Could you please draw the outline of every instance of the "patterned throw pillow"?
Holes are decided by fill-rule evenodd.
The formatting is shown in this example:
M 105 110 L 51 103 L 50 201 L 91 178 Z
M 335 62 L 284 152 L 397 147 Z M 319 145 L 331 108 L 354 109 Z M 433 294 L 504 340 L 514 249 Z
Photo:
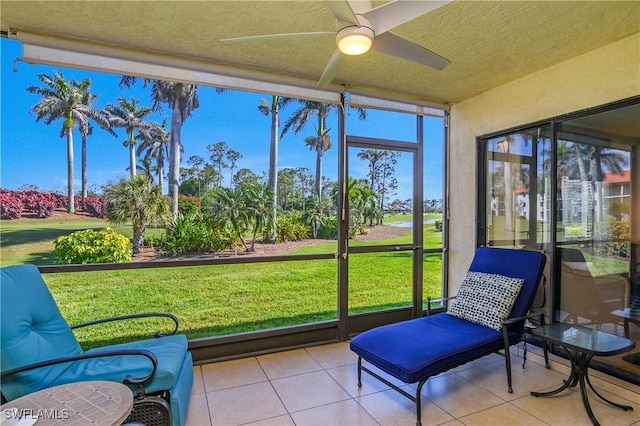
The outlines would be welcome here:
M 470 321 L 496 330 L 501 331 L 502 322 L 507 319 L 523 284 L 525 279 L 514 278 L 495 274 L 468 271 L 466 276 L 456 297 L 450 305 L 447 313 L 456 317 Z

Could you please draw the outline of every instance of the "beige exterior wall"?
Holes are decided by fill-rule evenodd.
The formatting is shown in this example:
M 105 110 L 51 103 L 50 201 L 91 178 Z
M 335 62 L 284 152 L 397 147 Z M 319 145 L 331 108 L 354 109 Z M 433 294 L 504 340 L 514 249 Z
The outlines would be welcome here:
M 449 196 L 450 259 L 449 264 L 449 295 L 456 293 L 473 256 L 476 233 L 476 210 L 477 202 L 476 179 L 477 162 L 476 155 L 476 137 L 482 135 L 634 96 L 640 95 L 640 32 L 630 37 L 517 80 L 451 106 L 450 124 Z

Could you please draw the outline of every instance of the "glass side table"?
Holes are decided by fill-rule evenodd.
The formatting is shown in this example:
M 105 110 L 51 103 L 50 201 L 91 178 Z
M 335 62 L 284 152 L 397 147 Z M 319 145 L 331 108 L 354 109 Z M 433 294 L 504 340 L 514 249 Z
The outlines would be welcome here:
M 633 340 L 581 326 L 564 323 L 556 323 L 532 329 L 532 334 L 542 340 L 543 344 L 554 344 L 563 348 L 567 353 L 571 362 L 571 371 L 568 379 L 558 389 L 547 392 L 530 392 L 533 397 L 546 397 L 555 395 L 569 387 L 574 387 L 579 383 L 582 400 L 588 415 L 594 426 L 600 426 L 591 408 L 588 398 L 586 384 L 588 384 L 592 391 L 600 398 L 609 404 L 627 411 L 633 409 L 633 407 L 616 403 L 605 398 L 595 390 L 588 377 L 588 369 L 591 359 L 595 356 L 610 356 L 622 353 L 634 348 L 636 344 Z

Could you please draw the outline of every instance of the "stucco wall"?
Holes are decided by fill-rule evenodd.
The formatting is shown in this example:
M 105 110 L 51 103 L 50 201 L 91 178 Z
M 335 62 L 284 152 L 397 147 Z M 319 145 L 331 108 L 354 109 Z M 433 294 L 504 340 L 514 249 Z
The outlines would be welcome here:
M 477 162 L 476 155 L 476 137 L 482 135 L 634 96 L 640 95 L 640 32 L 627 38 L 499 87 L 451 106 L 450 125 L 449 198 L 450 237 L 449 294 L 456 293 L 473 256 L 476 231 L 476 210 L 477 202 L 476 179 Z

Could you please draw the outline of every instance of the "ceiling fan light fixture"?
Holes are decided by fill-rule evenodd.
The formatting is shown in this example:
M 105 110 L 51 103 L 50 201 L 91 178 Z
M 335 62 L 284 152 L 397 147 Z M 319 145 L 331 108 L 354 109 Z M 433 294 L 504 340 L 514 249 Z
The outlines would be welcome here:
M 366 53 L 372 46 L 374 38 L 374 33 L 372 29 L 362 26 L 350 26 L 342 29 L 336 34 L 336 39 L 339 50 L 346 55 L 360 55 Z

